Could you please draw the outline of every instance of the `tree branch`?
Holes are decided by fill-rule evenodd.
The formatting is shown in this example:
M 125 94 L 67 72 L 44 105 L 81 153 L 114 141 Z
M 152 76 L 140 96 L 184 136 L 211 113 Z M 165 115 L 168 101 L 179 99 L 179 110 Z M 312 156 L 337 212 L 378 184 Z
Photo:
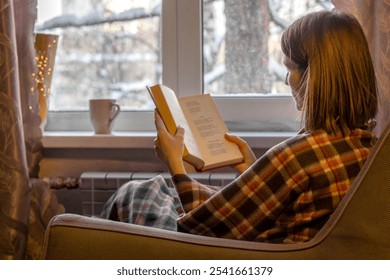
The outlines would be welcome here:
M 269 5 L 268 6 L 269 8 L 270 20 L 275 23 L 275 24 L 283 29 L 286 29 L 290 24 L 290 23 L 286 21 L 277 15 L 276 11 L 273 9 L 273 5 L 270 2 L 272 0 L 267 0 L 269 1 Z
M 48 30 L 58 28 L 78 27 L 87 26 L 97 25 L 105 23 L 122 22 L 142 19 L 154 17 L 161 15 L 161 5 L 158 5 L 149 12 L 148 12 L 143 8 L 136 8 L 132 9 L 116 14 L 112 14 L 106 18 L 101 12 L 97 12 L 91 13 L 86 16 L 80 17 L 74 16 L 76 15 L 66 14 L 61 16 L 55 17 L 45 22 L 41 25 L 37 26 L 38 31 Z

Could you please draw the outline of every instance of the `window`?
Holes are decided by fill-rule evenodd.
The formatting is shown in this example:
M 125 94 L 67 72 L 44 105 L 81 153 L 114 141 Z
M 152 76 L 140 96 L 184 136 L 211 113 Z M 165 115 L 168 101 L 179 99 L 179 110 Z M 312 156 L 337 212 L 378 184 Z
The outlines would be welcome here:
M 246 0 L 242 1 L 224 0 L 194 0 L 188 1 L 168 0 L 38 0 L 39 19 L 37 23 L 37 31 L 54 32 L 60 35 L 58 53 L 53 77 L 48 130 L 90 130 L 86 100 L 95 97 L 109 97 L 118 99 L 123 111 L 114 126 L 117 131 L 141 130 L 154 131 L 152 108 L 154 108 L 144 86 L 160 82 L 172 87 L 180 96 L 206 92 L 213 94 L 221 111 L 232 131 L 294 131 L 299 121 L 293 100 L 284 84 L 285 69 L 281 64 L 279 37 L 285 26 L 300 14 L 313 10 L 333 8 L 329 0 L 296 0 L 292 1 L 274 0 Z M 250 51 L 241 52 L 243 43 L 251 46 Z
M 290 131 L 299 127 L 299 116 L 295 109 L 295 105 L 291 97 L 289 87 L 285 85 L 286 70 L 282 62 L 283 56 L 280 46 L 280 37 L 285 28 L 298 17 L 308 12 L 323 9 L 331 9 L 333 6 L 330 1 L 295 0 L 291 1 L 279 0 L 258 1 L 250 0 L 237 1 L 231 0 L 219 0 L 213 1 L 203 0 L 203 77 L 204 91 L 214 94 L 221 105 L 222 110 L 226 111 L 225 118 L 232 130 L 259 131 Z
M 152 111 L 153 105 L 144 86 L 161 82 L 162 73 L 161 62 L 161 0 L 134 0 L 130 1 L 116 0 L 102 0 L 98 1 L 90 0 L 81 1 L 77 0 L 38 0 L 38 20 L 36 26 L 36 32 L 54 33 L 59 35 L 58 45 L 49 100 L 50 108 L 49 120 L 46 129 L 51 130 L 91 130 L 88 115 L 88 99 L 95 98 L 116 98 L 124 111 L 123 115 L 129 115 L 132 111 L 147 110 Z M 120 123 L 127 124 L 124 120 L 129 118 L 122 116 Z M 122 126 L 122 130 L 136 129 L 133 127 L 126 127 Z
M 290 89 L 284 83 L 286 71 L 282 63 L 283 56 L 280 46 L 280 38 L 283 31 L 298 17 L 307 12 L 326 8 L 331 9 L 330 1 L 287 1 L 275 0 L 263 1 L 245 0 L 241 1 L 227 0 L 217 0 L 213 1 L 203 0 L 203 46 L 204 84 L 205 90 L 217 94 L 262 93 L 264 94 L 287 93 Z

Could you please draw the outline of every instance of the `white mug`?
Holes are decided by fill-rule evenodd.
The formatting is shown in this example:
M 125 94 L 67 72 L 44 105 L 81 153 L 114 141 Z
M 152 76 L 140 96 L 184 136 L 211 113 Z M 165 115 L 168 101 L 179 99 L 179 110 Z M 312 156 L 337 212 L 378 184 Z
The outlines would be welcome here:
M 90 119 L 95 132 L 95 134 L 111 134 L 112 125 L 114 120 L 118 115 L 120 111 L 120 106 L 117 104 L 115 99 L 89 99 L 89 107 Z

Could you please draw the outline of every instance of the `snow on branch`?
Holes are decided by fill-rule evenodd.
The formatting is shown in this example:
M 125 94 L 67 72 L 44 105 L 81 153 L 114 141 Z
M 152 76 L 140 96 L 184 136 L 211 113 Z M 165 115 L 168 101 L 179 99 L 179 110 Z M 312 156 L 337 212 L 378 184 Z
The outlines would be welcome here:
M 156 7 L 149 11 L 143 8 L 136 8 L 132 9 L 116 14 L 114 13 L 108 16 L 104 16 L 102 12 L 93 12 L 81 17 L 76 16 L 71 14 L 65 14 L 61 16 L 55 17 L 36 27 L 38 31 L 48 30 L 57 28 L 61 28 L 76 27 L 97 25 L 105 23 L 122 22 L 136 20 L 153 17 L 161 15 L 161 5 L 157 5 Z

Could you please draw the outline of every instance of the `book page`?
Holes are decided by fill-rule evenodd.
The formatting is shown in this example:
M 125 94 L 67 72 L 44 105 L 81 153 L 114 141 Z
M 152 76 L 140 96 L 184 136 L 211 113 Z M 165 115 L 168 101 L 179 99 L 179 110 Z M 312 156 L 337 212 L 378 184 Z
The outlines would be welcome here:
M 236 145 L 230 142 L 225 139 L 225 134 L 228 130 L 212 98 L 209 94 L 204 94 L 202 95 L 198 95 L 179 98 L 179 102 L 189 125 L 196 140 L 206 165 L 213 166 L 219 162 L 227 164 L 235 162 L 239 162 L 242 157 L 241 153 Z

